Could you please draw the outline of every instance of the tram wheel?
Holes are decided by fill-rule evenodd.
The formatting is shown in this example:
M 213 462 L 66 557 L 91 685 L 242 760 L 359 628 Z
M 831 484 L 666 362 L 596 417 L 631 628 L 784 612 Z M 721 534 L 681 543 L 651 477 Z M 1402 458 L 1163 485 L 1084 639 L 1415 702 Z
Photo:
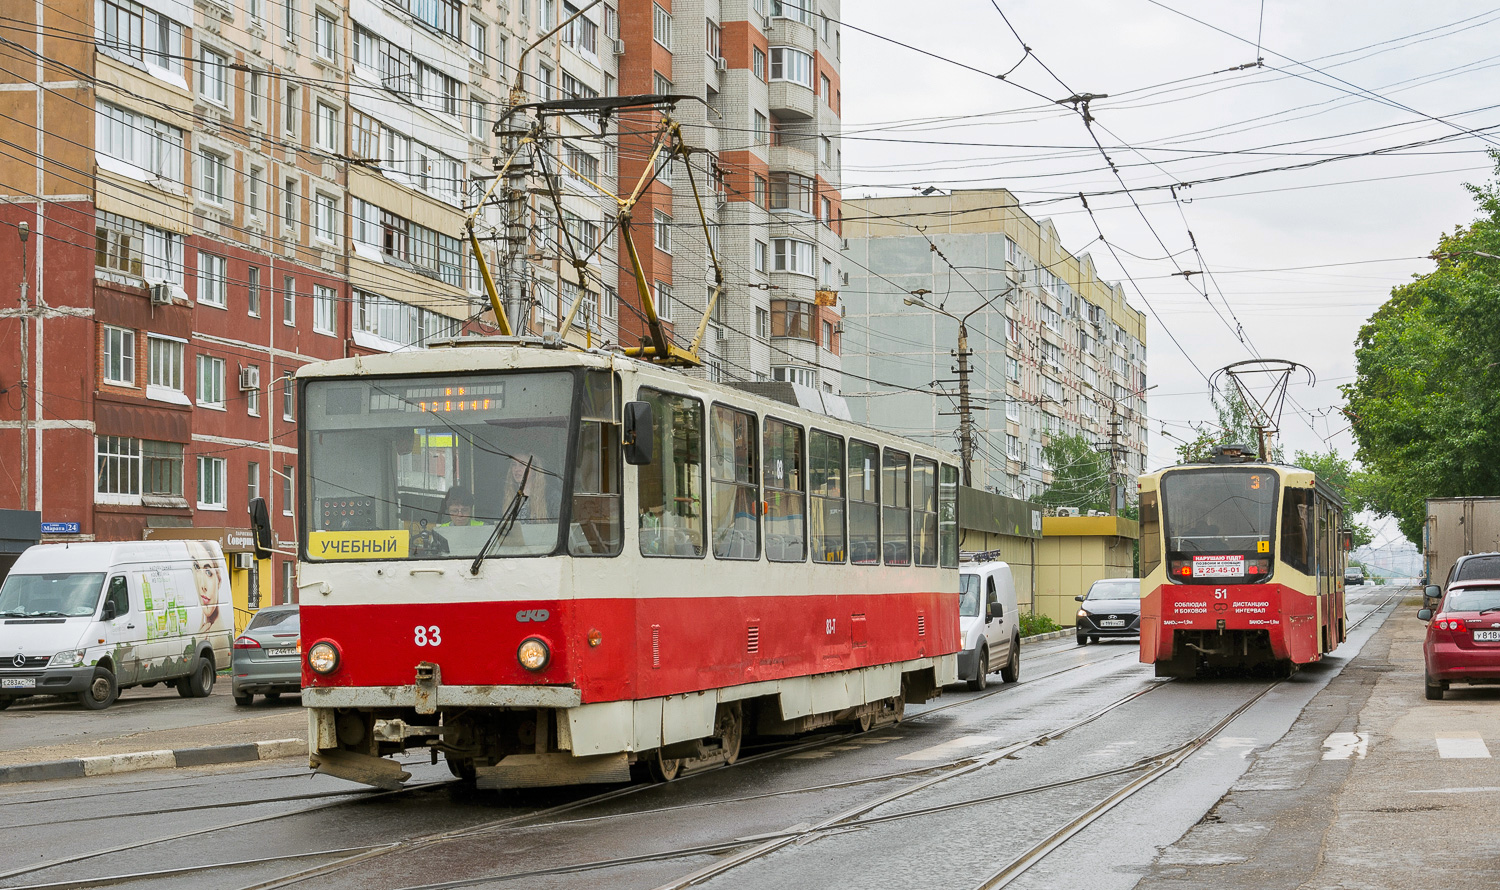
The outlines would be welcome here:
M 740 751 L 743 734 L 742 710 L 739 702 L 734 702 L 726 706 L 722 706 L 716 722 L 725 765 L 732 765 L 737 761 Z
M 677 758 L 662 758 L 659 749 L 648 756 L 648 771 L 654 782 L 665 783 L 673 781 L 678 777 L 682 769 L 682 760 Z
M 450 753 L 445 753 L 444 757 L 448 769 L 453 776 L 462 781 L 471 783 L 475 781 L 477 776 L 475 758 L 458 757 Z

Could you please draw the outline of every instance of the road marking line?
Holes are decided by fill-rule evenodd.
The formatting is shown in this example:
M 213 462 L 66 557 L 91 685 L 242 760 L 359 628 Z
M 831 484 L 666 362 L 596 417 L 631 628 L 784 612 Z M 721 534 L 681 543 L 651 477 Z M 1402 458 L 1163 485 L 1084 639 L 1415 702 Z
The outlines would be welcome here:
M 829 751 L 810 751 L 786 755 L 786 759 L 820 759 L 832 757 L 833 753 Z
M 1433 789 L 1413 789 L 1408 791 L 1408 793 L 1427 793 L 1431 794 L 1448 793 L 1491 793 L 1500 791 L 1500 786 L 1478 786 L 1474 787 L 1453 787 Z
M 1436 743 L 1440 758 L 1457 759 L 1471 759 L 1490 758 L 1491 754 L 1482 738 L 1477 732 L 1456 732 L 1436 735 Z
M 1323 742 L 1324 751 L 1322 755 L 1322 760 L 1333 760 L 1364 759 L 1367 752 L 1368 735 L 1363 733 L 1338 732 L 1330 734 Z
M 949 741 L 896 758 L 898 760 L 931 761 L 951 759 L 964 749 L 981 746 L 998 741 L 998 737 L 982 736 L 966 736 Z

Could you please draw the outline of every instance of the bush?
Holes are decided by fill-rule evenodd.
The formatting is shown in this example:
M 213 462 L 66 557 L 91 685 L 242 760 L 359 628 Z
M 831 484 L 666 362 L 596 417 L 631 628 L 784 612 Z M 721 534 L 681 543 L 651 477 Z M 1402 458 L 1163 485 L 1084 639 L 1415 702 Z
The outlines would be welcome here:
M 1062 630 L 1049 616 L 1021 612 L 1019 624 L 1021 636 L 1026 637 Z

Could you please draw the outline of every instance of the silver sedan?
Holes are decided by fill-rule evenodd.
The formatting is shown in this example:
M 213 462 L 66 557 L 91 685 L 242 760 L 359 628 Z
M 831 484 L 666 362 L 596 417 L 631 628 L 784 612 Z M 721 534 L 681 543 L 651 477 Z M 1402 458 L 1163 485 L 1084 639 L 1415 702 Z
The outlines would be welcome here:
M 257 612 L 244 632 L 234 640 L 231 660 L 233 694 L 237 705 L 249 707 L 257 693 L 273 701 L 283 692 L 300 693 L 301 683 L 300 632 L 299 606 L 293 604 L 264 607 Z

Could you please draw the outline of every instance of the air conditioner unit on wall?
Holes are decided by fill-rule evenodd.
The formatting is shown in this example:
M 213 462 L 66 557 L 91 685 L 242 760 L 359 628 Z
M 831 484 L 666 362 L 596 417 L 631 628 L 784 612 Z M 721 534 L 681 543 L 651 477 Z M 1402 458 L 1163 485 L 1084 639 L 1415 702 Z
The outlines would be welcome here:
M 1079 516 L 1080 510 L 1076 507 L 1057 507 L 1057 515 L 1060 517 L 1075 517 Z
M 255 561 L 253 553 L 246 552 L 234 553 L 234 568 L 239 569 L 246 570 L 255 568 Z
M 719 72 L 727 71 L 727 62 L 725 58 L 721 56 L 715 58 L 715 67 Z
M 242 391 L 251 391 L 260 389 L 260 367 L 252 366 L 250 367 L 241 367 L 239 370 L 239 389 Z
M 172 285 L 166 283 L 152 284 L 149 289 L 149 298 L 152 305 L 171 305 L 173 301 Z
M 626 45 L 624 39 L 615 39 L 613 43 L 613 50 L 615 55 L 623 55 L 626 51 Z

